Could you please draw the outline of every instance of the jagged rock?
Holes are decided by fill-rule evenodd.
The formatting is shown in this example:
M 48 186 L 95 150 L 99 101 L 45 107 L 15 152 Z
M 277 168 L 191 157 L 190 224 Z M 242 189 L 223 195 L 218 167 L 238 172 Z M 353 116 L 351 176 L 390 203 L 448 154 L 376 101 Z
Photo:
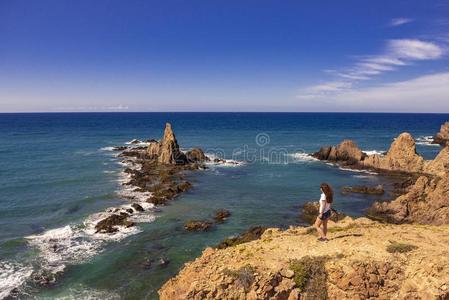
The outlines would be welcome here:
M 187 160 L 190 162 L 203 162 L 208 160 L 208 159 L 202 150 L 198 148 L 193 148 L 195 149 L 192 149 L 186 153 Z
M 215 212 L 214 220 L 217 222 L 223 222 L 228 218 L 232 215 L 231 214 L 229 210 L 223 209 L 221 209 Z
M 349 164 L 356 164 L 362 160 L 363 154 L 362 152 L 356 144 L 351 140 L 345 140 L 339 144 L 336 149 L 336 157 L 337 161 L 343 161 L 348 163 Z
M 370 208 L 369 215 L 373 217 L 395 223 L 408 223 L 431 224 L 438 225 L 445 224 L 449 224 L 449 177 L 447 176 L 440 178 L 429 178 L 421 175 L 407 193 L 390 202 L 377 202 Z
M 186 163 L 186 158 L 184 154 L 179 150 L 179 146 L 170 124 L 171 123 L 167 123 L 164 131 L 164 135 L 160 143 L 159 153 L 158 158 L 158 162 L 162 164 L 182 164 Z
M 382 195 L 385 193 L 384 189 L 382 185 L 372 186 L 362 186 L 358 185 L 360 186 L 346 186 L 342 187 L 342 194 L 355 193 L 367 194 L 372 195 Z
M 424 169 L 424 173 L 430 174 L 442 177 L 445 176 L 449 176 L 449 144 L 447 144 L 439 153 L 435 158 L 435 159 L 428 161 L 425 162 Z
M 300 213 L 299 218 L 303 221 L 310 225 L 315 223 L 316 219 L 319 214 L 319 205 L 318 201 L 315 201 L 311 202 L 306 202 L 303 206 Z M 334 221 L 332 222 L 337 222 L 344 219 L 347 216 L 343 213 L 339 212 L 337 213 L 333 213 L 330 220 Z
M 135 203 L 131 204 L 132 207 L 133 208 L 137 211 L 142 212 L 144 211 L 144 208 L 140 205 L 138 203 Z
M 323 146 L 325 147 L 321 147 L 319 151 L 314 153 L 312 156 L 320 160 L 327 160 L 329 159 L 329 155 L 333 147 L 331 146 Z
M 391 171 L 418 173 L 423 171 L 424 163 L 423 157 L 417 154 L 415 141 L 411 135 L 405 132 L 399 135 L 392 144 L 386 155 L 382 157 L 378 155 L 369 156 L 364 159 L 363 165 L 366 167 Z
M 212 224 L 210 221 L 200 220 L 190 220 L 192 221 L 188 221 L 184 226 L 184 228 L 188 231 L 205 231 L 209 230 L 212 226 Z
M 100 232 L 101 233 L 113 233 L 118 231 L 119 230 L 115 227 L 118 226 L 130 227 L 135 226 L 133 222 L 127 220 L 128 215 L 126 213 L 122 213 L 121 215 L 113 214 L 102 220 L 97 223 L 95 227 L 96 231 L 96 233 Z
M 217 246 L 218 249 L 223 249 L 229 247 L 235 246 L 240 244 L 249 242 L 260 238 L 265 231 L 267 227 L 258 226 L 254 226 L 256 227 L 252 227 L 245 232 L 235 237 L 228 238 L 224 240 L 219 244 Z
M 111 149 L 114 151 L 123 151 L 129 148 L 126 146 L 116 146 Z
M 449 139 L 449 122 L 445 122 L 441 127 L 439 132 L 434 136 L 433 143 L 442 145 L 446 145 L 448 143 Z
M 160 146 L 159 142 L 155 141 L 150 141 L 147 150 L 147 154 L 150 159 L 157 159 L 158 155 L 159 157 Z

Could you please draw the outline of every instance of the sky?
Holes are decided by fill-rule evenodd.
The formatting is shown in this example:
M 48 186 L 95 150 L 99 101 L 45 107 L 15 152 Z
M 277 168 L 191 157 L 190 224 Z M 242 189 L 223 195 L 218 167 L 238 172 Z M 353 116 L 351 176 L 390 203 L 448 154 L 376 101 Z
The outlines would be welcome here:
M 311 112 L 449 112 L 449 0 L 355 0 L 237 1 L 193 0 L 189 1 L 99 0 L 42 0 L 36 1 L 0 0 L 0 112 L 139 111 L 264 111 Z

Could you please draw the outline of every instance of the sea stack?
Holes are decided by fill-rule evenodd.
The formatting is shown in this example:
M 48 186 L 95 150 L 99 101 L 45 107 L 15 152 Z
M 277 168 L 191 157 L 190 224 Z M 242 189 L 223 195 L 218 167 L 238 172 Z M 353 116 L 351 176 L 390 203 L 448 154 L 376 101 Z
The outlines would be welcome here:
M 441 127 L 439 132 L 435 135 L 433 142 L 433 143 L 442 145 L 446 145 L 449 141 L 449 122 L 445 122 Z
M 147 149 L 147 154 L 151 159 L 157 159 L 158 163 L 163 164 L 169 165 L 180 164 L 185 164 L 187 161 L 185 154 L 180 151 L 175 135 L 173 131 L 170 123 L 166 123 L 163 137 L 161 141 L 159 142 L 154 141 L 150 143 Z

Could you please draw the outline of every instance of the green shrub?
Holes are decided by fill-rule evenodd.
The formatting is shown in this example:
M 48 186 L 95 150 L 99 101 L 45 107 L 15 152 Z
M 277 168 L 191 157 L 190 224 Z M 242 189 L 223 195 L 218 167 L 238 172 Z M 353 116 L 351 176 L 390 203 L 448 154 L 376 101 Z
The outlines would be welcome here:
M 305 299 L 327 299 L 327 290 L 325 286 L 325 283 L 327 279 L 327 275 L 324 264 L 327 259 L 327 256 L 315 257 L 306 256 L 298 260 L 291 260 L 289 267 L 294 273 L 293 279 L 297 288 L 298 288 Z
M 224 275 L 231 277 L 235 279 L 237 284 L 243 287 L 246 292 L 255 280 L 254 274 L 255 272 L 255 268 L 250 265 L 246 265 L 236 270 L 232 270 L 226 269 L 223 272 Z

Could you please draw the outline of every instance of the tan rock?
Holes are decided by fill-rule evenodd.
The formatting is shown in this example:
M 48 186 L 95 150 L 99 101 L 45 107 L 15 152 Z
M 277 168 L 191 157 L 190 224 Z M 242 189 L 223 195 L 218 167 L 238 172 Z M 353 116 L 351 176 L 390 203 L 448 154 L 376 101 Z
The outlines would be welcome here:
M 343 161 L 347 162 L 351 164 L 355 164 L 362 160 L 363 154 L 359 147 L 351 140 L 344 140 L 337 146 L 336 151 L 336 156 L 338 161 Z
M 444 145 L 449 141 L 449 122 L 445 122 L 441 127 L 439 132 L 435 135 L 434 139 L 434 143 Z
M 447 145 L 447 146 L 443 148 L 435 158 L 435 159 L 428 161 L 425 162 L 424 169 L 424 173 L 430 174 L 443 177 L 444 176 L 449 176 L 449 145 Z
M 162 164 L 184 164 L 186 161 L 185 155 L 181 152 L 175 136 L 171 127 L 171 123 L 167 123 L 164 132 L 164 136 L 160 142 L 158 158 L 158 162 Z

